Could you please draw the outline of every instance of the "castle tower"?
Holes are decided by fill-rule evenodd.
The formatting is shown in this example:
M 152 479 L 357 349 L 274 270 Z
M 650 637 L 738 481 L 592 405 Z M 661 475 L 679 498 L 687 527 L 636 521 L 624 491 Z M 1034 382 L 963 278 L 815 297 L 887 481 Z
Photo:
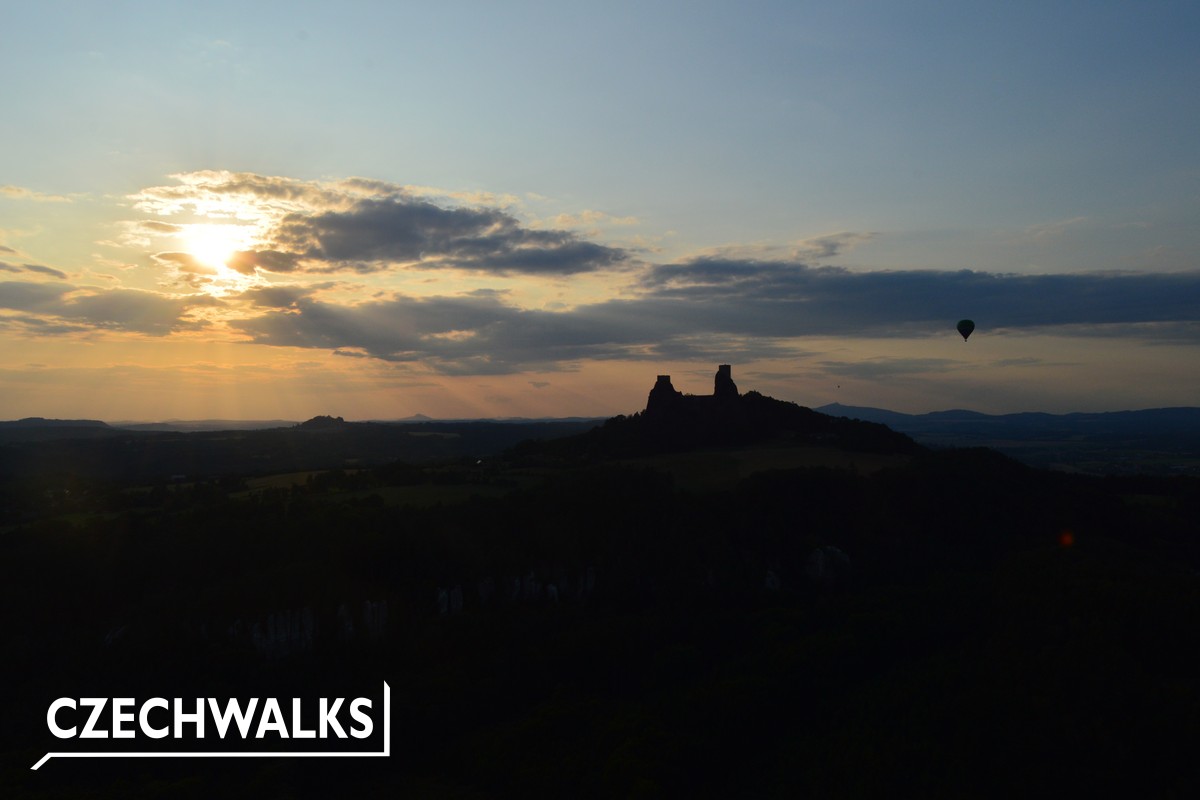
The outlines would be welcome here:
M 738 389 L 731 376 L 731 365 L 727 364 L 721 364 L 715 377 L 714 396 L 718 398 L 735 398 L 739 396 Z
M 656 383 L 649 394 L 646 409 L 647 414 L 661 413 L 671 407 L 682 398 L 682 393 L 674 388 L 669 375 L 658 375 Z

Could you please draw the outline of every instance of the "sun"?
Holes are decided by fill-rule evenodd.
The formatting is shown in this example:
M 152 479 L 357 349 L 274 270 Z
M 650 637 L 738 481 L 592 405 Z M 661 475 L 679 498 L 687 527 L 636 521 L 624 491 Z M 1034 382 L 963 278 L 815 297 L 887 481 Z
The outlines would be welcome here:
M 201 265 L 217 270 L 227 267 L 228 262 L 237 251 L 248 249 L 251 233 L 246 226 L 231 224 L 198 224 L 187 226 L 181 234 L 186 250 Z
M 251 287 L 262 283 L 261 278 L 252 272 L 248 274 L 231 267 L 229 263 L 237 252 L 254 249 L 256 239 L 254 226 L 214 223 L 199 223 L 184 226 L 179 235 L 184 249 L 194 262 L 189 271 L 194 284 L 211 295 L 220 297 L 241 292 Z

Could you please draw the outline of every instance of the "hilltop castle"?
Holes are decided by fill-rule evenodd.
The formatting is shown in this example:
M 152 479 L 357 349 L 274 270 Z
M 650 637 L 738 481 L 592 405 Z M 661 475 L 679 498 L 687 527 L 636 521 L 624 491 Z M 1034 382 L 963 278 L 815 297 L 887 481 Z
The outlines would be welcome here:
M 711 396 L 693 395 L 685 395 L 674 388 L 669 375 L 658 375 L 656 383 L 650 392 L 645 413 L 649 416 L 659 416 L 678 413 L 680 410 L 701 411 L 717 406 L 725 405 L 740 398 L 739 392 L 731 376 L 731 364 L 721 364 L 715 376 L 714 391 Z

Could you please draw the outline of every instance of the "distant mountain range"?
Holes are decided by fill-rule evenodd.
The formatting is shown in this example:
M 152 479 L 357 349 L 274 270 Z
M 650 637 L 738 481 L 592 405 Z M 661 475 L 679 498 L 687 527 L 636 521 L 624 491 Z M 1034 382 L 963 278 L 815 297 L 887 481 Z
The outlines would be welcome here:
M 109 422 L 86 419 L 65 420 L 31 417 L 18 420 L 0 421 L 0 441 L 17 439 L 21 440 L 71 438 L 86 438 L 113 434 L 121 432 L 178 433 L 270 430 L 296 427 L 312 423 L 285 419 L 251 420 L 207 419 L 195 420 L 134 421 L 128 420 Z M 545 423 L 600 423 L 605 418 L 591 417 L 541 417 L 537 418 L 515 417 L 491 418 L 436 419 L 423 414 L 415 414 L 404 418 L 363 420 L 358 422 L 385 425 L 420 423 L 485 423 L 508 424 Z
M 1054 438 L 1064 436 L 1181 435 L 1200 435 L 1200 408 L 1183 407 L 1111 412 L 1055 414 L 1032 412 L 992 415 L 968 410 L 956 409 L 916 415 L 876 408 L 848 406 L 835 403 L 813 409 L 827 415 L 881 423 L 910 435 L 952 436 L 994 438 L 1001 435 L 1024 439 Z
M 1032 412 L 995 415 L 960 409 L 914 415 L 877 408 L 848 406 L 835 403 L 814 409 L 828 415 L 881 423 L 930 447 L 991 447 L 1034 466 L 1108 474 L 1139 472 L 1200 474 L 1200 408 L 1182 407 L 1110 412 L 1055 414 Z
M 72 420 L 50 419 L 38 417 L 31 417 L 12 421 L 0 421 L 0 428 L 13 429 L 40 428 L 76 428 L 93 427 L 108 428 L 107 423 L 96 420 Z
M 988 447 L 1036 467 L 1099 474 L 1143 473 L 1200 475 L 1200 408 L 1186 407 L 1093 413 L 1050 414 L 1034 412 L 994 415 L 959 409 L 913 415 L 879 408 L 829 404 L 815 409 L 785 408 L 769 398 L 743 398 L 738 407 L 750 402 L 756 412 L 747 416 L 750 406 L 718 424 L 697 419 L 684 424 L 696 412 L 685 407 L 673 422 L 653 424 L 641 431 L 649 422 L 618 417 L 585 438 L 583 450 L 639 450 L 758 438 L 753 420 L 771 418 L 773 427 L 854 446 L 880 450 L 897 446 L 880 431 L 832 426 L 837 417 L 882 425 L 927 447 Z M 0 422 L 0 444 L 9 448 L 0 454 L 0 473 L 32 468 L 31 458 L 48 468 L 51 452 L 26 449 L 69 440 L 102 442 L 137 437 L 122 447 L 122 458 L 151 447 L 157 457 L 142 452 L 142 466 L 162 471 L 191 473 L 230 468 L 230 463 L 253 464 L 257 469 L 302 468 L 296 459 L 248 453 L 291 432 L 341 431 L 345 446 L 320 445 L 327 457 L 313 459 L 326 467 L 362 459 L 365 464 L 393 458 L 419 460 L 495 453 L 526 438 L 543 439 L 578 434 L 599 425 L 604 420 L 587 418 L 432 421 L 422 414 L 386 422 L 344 422 L 335 417 L 318 417 L 305 423 L 286 420 L 175 420 L 147 423 L 31 418 Z M 197 448 L 212 452 L 197 462 L 177 466 L 167 454 Z M 58 453 L 62 464 L 92 461 L 81 445 Z M 221 439 L 220 432 L 234 432 L 254 438 Z M 175 434 L 207 437 L 199 439 L 155 438 Z M 575 446 L 567 441 L 550 449 Z M 287 445 L 279 453 L 291 452 L 295 445 Z
M 116 432 L 114 428 L 101 421 L 95 420 L 64 420 L 34 417 L 11 421 L 0 421 L 0 444 L 15 442 L 27 442 L 31 443 L 64 439 L 81 439 L 104 438 Z

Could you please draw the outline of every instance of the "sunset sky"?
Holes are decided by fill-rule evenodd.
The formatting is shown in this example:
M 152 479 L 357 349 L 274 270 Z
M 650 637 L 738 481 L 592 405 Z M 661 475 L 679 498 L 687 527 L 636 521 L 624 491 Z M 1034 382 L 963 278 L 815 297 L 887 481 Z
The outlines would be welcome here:
M 670 373 L 678 390 L 708 394 L 717 363 L 731 363 L 738 386 L 814 407 L 833 401 L 903 410 L 1096 411 L 1200 404 L 1200 5 L 1193 2 L 467 2 L 0 3 L 0 420 L 32 416 L 109 420 L 302 419 L 325 413 L 352 419 L 603 416 L 640 410 L 657 374 Z M 953 328 L 964 316 L 978 324 L 968 343 Z

